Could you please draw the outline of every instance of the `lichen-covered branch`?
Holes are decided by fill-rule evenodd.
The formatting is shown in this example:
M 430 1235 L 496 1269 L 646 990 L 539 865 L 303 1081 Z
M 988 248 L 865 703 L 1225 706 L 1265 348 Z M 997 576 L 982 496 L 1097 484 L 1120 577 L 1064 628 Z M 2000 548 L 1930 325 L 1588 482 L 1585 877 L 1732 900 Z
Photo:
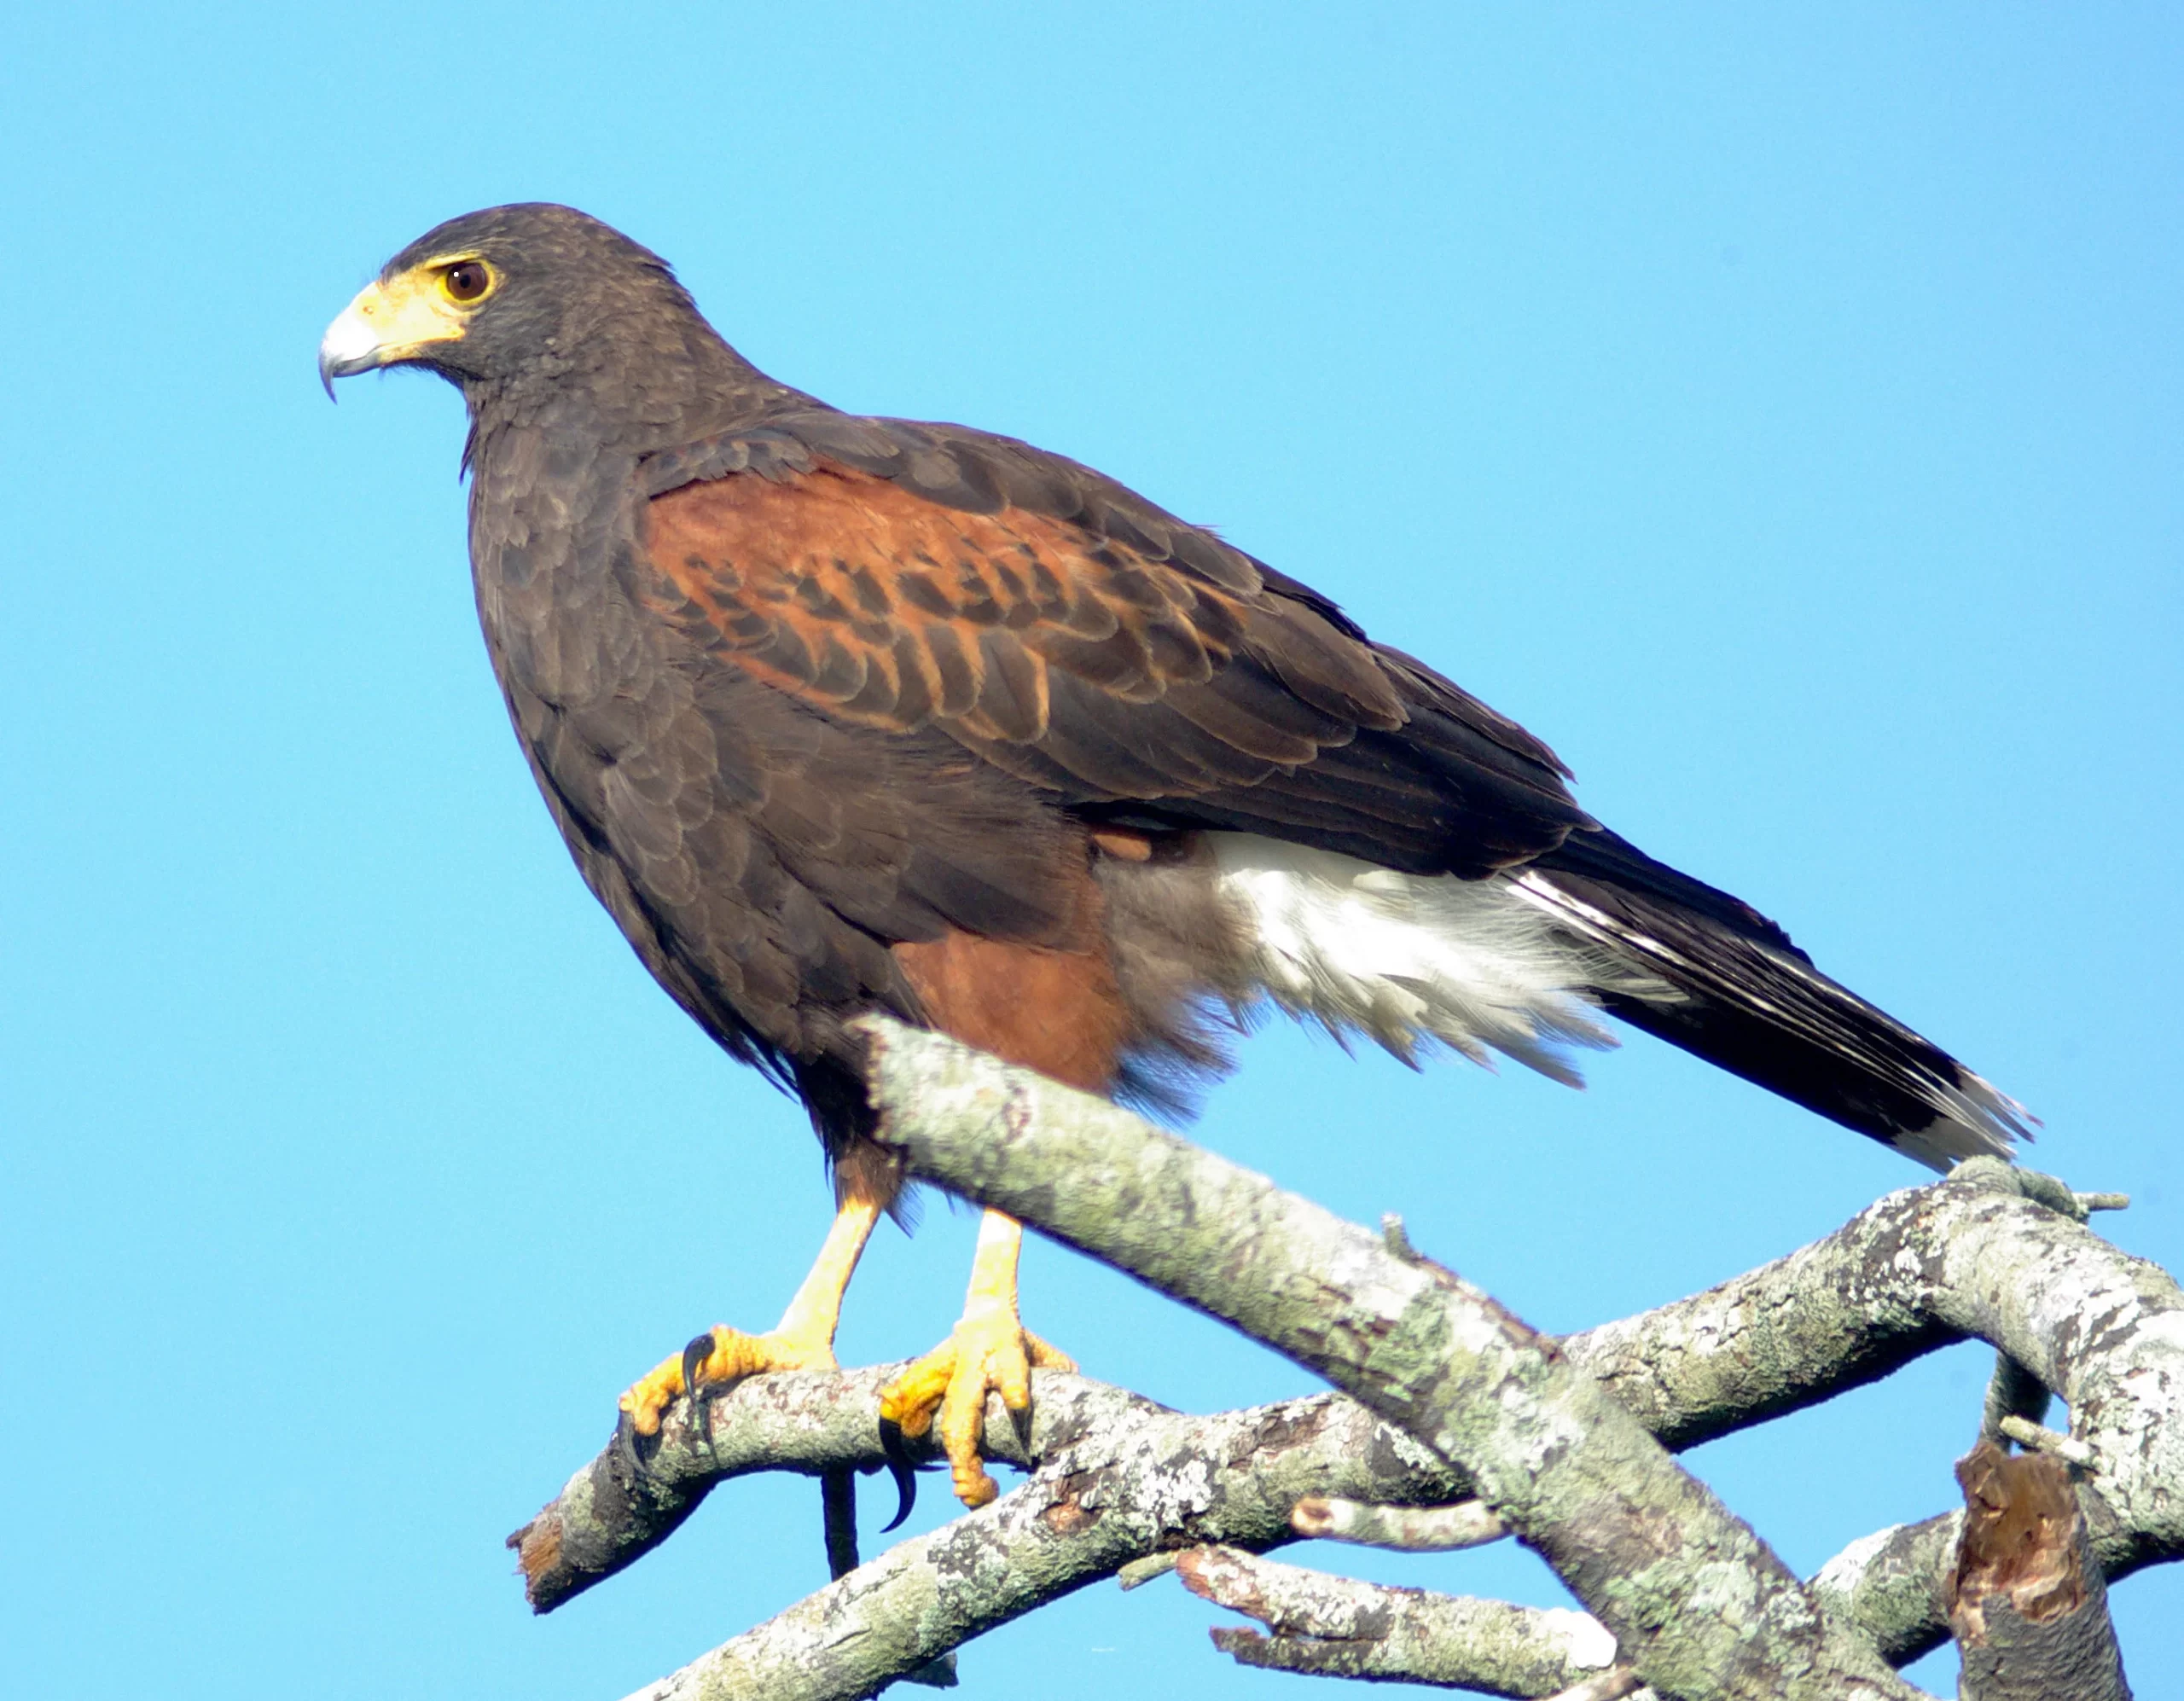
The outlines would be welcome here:
M 2123 1254 L 2049 1201 L 2071 1199 L 2047 1178 L 1986 1158 L 1963 1164 L 1945 1181 L 1888 1194 L 1831 1235 L 1707 1292 L 1571 1338 L 1566 1345 L 1670 1446 L 1687 1447 L 1877 1379 L 1927 1351 L 1968 1337 L 1989 1340 L 2026 1373 L 2077 1408 L 2088 1401 L 2109 1414 L 2100 1437 L 2086 1430 L 2080 1437 L 2129 1455 L 2135 1470 L 2175 1481 L 2184 1465 L 2184 1439 L 2157 1436 L 2115 1406 L 2117 1390 L 2151 1374 L 2171 1403 L 2184 1396 L 2184 1296 L 2159 1268 Z M 2184 1553 L 2184 1512 L 2149 1505 L 2139 1527 L 2164 1557 Z
M 1946 1580 L 1961 1526 L 1961 1512 L 1952 1512 L 1916 1524 L 1892 1526 L 1856 1540 L 1821 1567 L 1810 1582 L 1816 1597 L 1859 1628 L 1892 1664 L 1905 1665 L 1948 1640 Z
M 874 1417 L 880 1388 L 900 1366 L 882 1366 L 845 1372 L 776 1373 L 752 1379 L 707 1404 L 706 1429 L 700 1431 L 689 1401 L 679 1399 L 666 1414 L 658 1437 L 640 1443 L 625 1431 L 572 1477 L 559 1495 L 506 1542 L 517 1553 L 528 1599 L 535 1611 L 545 1613 L 634 1561 L 671 1534 L 718 1483 L 740 1474 L 766 1470 L 788 1470 L 819 1476 L 835 1470 L 872 1470 L 880 1464 Z M 1008 1458 L 1014 1444 L 1014 1436 L 990 1437 L 996 1457 Z M 1116 1402 L 1128 1402 L 1130 1396 L 1108 1389 Z
M 1453 1551 L 1499 1541 L 1511 1533 L 1503 1521 L 1476 1499 L 1438 1507 L 1402 1507 L 1314 1495 L 1300 1501 L 1292 1511 L 1291 1525 L 1300 1536 L 1403 1551 Z
M 2184 1436 L 2184 1311 L 2173 1281 L 2085 1230 L 2085 1210 L 2117 1204 L 2001 1164 L 1973 1164 L 1943 1182 L 1889 1196 L 1821 1241 L 1705 1293 L 1549 1344 L 1607 1385 L 1647 1429 L 1678 1448 L 1829 1397 L 1947 1342 L 1975 1334 L 1996 1345 L 2002 1366 L 1988 1421 L 2088 1467 L 2081 1485 L 2093 1555 L 2108 1577 L 2181 1553 L 2179 1438 Z M 1197 1541 L 1263 1550 L 1302 1533 L 1412 1544 L 1491 1537 L 1498 1520 L 1475 1500 L 1467 1473 L 1331 1396 L 1209 1419 L 1184 1418 L 1085 1379 L 1041 1374 L 1028 1451 L 996 1408 L 988 1414 L 987 1454 L 1036 1470 L 1017 1495 L 884 1556 L 651 1691 L 660 1695 L 858 1695 L 1048 1598 L 1112 1572 L 1139 1581 Z M 840 1476 L 880 1462 L 873 1415 L 886 1367 L 757 1378 L 713 1403 L 708 1441 L 678 1402 L 640 1470 L 625 1444 L 612 1445 L 516 1538 L 533 1604 L 544 1611 L 629 1563 L 668 1534 L 723 1477 L 762 1468 Z M 1956 1512 L 1855 1542 L 1814 1578 L 1811 1588 L 1898 1664 L 1944 1640 L 1963 1516 Z M 967 1071 L 959 1087 L 996 1094 L 981 1113 L 1029 1139 L 1037 1118 L 1128 1118 L 1104 1106 L 1020 1077 L 944 1042 L 911 1035 L 908 1047 Z M 1058 1480 L 1097 1468 L 1104 1485 L 1075 1504 L 1101 1512 L 1079 1530 L 1059 1532 L 1035 1515 L 1055 1506 Z M 2075 1435 L 2058 1437 L 2030 1424 L 2045 1385 L 2070 1400 Z M 993 1586 L 995 1571 L 962 1569 L 961 1541 L 992 1558 L 1004 1577 L 1028 1566 L 1036 1587 Z M 1097 1170 L 1071 1176 L 1071 1192 L 1099 1203 Z M 812 1657 L 814 1625 L 852 1655 Z M 1206 1487 L 1205 1505 L 1171 1490 L 1189 1474 Z M 1137 1445 L 1160 1425 L 1158 1459 Z M 1176 1512 L 1178 1523 L 1144 1515 L 1156 1505 Z M 956 1582 L 936 1591 L 936 1567 Z
M 1038 1469 L 1031 1486 L 1098 1466 L 1112 1473 L 1111 1450 L 1151 1438 L 1166 1473 L 1188 1475 L 1201 1485 L 1193 1495 L 1170 1495 L 1151 1482 L 1130 1491 L 1188 1516 L 1172 1524 L 1115 1525 L 1065 1567 L 1076 1582 L 1091 1582 L 1136 1559 L 1209 1541 L 1261 1547 L 1295 1539 L 1289 1520 L 1298 1501 L 1324 1495 L 1391 1503 L 1443 1501 L 1467 1492 L 1465 1479 L 1422 1447 L 1336 1395 L 1318 1395 L 1204 1418 L 1176 1414 L 1121 1389 L 1073 1374 L 1038 1372 L 1027 1446 L 997 1402 L 990 1402 L 983 1443 L 988 1459 Z M 636 1559 L 671 1533 L 713 1487 L 729 1477 L 769 1469 L 816 1475 L 833 1470 L 874 1471 L 884 1463 L 876 1421 L 879 1392 L 899 1366 L 781 1373 L 752 1378 L 710 1402 L 710 1441 L 698 1428 L 687 1400 L 672 1405 L 640 1469 L 619 1437 L 576 1473 L 558 1496 L 512 1537 L 534 1609 L 547 1612 Z M 931 1437 L 909 1442 L 915 1457 L 938 1459 Z M 975 1624 L 973 1634 L 1012 1615 L 1003 1612 Z
M 1260 1621 L 1267 1633 L 1227 1627 L 1213 1631 L 1215 1645 L 1247 1665 L 1324 1675 L 1416 1682 L 1519 1698 L 1554 1697 L 1616 1668 L 1616 1641 L 1594 1619 L 1568 1609 L 1540 1609 L 1345 1579 L 1223 1547 L 1205 1547 L 1183 1554 L 1176 1569 L 1187 1587 L 1202 1597 Z
M 1661 1692 L 1684 1698 L 1908 1696 L 1911 1692 L 1862 1640 L 1824 1613 L 1775 1555 L 1674 1460 L 1600 1382 L 1475 1288 L 1426 1260 L 1401 1258 L 1379 1237 L 1130 1115 L 930 1035 L 873 1023 L 871 1069 L 881 1139 L 901 1148 L 914 1172 L 1020 1218 L 1238 1327 L 1318 1373 L 1473 1477 L 1480 1497 L 1536 1550 L 1613 1636 L 1630 1667 Z
M 1327 1394 L 1209 1417 L 1186 1416 L 1077 1376 L 1037 1372 L 1031 1447 L 1038 1468 L 996 1502 L 900 1545 L 642 1692 L 648 1701 L 817 1701 L 863 1696 L 987 1629 L 1161 1550 L 1215 1542 L 1261 1548 L 1293 1539 L 1287 1520 L 1296 1501 L 1312 1493 L 1395 1499 L 1447 1497 L 1452 1475 L 1424 1448 L 1389 1430 L 1351 1402 Z M 717 1402 L 744 1446 L 765 1439 L 781 1445 L 776 1466 L 818 1451 L 819 1431 L 800 1432 L 759 1384 L 787 1377 L 753 1379 Z M 998 1457 L 1017 1453 L 1011 1427 L 994 1402 L 985 1438 Z M 851 1405 L 868 1425 L 875 1404 L 861 1381 Z M 806 1373 L 797 1379 L 842 1391 L 841 1379 Z M 694 1438 L 670 1433 L 669 1446 L 694 1446 Z
M 1046 1551 L 1048 1598 L 1174 1554 L 1194 1541 L 1268 1548 L 1301 1535 L 1417 1547 L 1491 1537 L 1495 1526 L 1476 1501 L 1438 1504 L 1466 1492 L 1466 1477 L 1341 1396 L 1319 1395 L 1202 1419 L 1176 1414 L 1120 1389 L 1073 1375 L 1039 1372 L 1028 1450 L 997 1405 L 988 1413 L 988 1457 L 1041 1468 L 1019 1490 L 1027 1501 L 1049 1506 L 1056 1477 L 1080 1476 L 1113 1448 L 1199 1486 L 1188 1495 L 1153 1482 L 1130 1485 L 1132 1499 L 1175 1510 L 1180 1521 L 1116 1517 Z M 897 1366 L 785 1373 L 752 1379 L 711 1402 L 709 1443 L 678 1401 L 638 1472 L 625 1442 L 614 1441 L 509 1542 L 518 1549 L 537 1610 L 551 1611 L 655 1547 L 721 1481 L 767 1469 L 810 1475 L 876 1470 L 883 1462 L 875 1420 L 878 1393 Z M 797 1672 L 786 1687 L 763 1675 L 780 1666 L 769 1650 L 799 1646 L 801 1620 L 764 1625 L 649 1694 L 780 1697 L 786 1701 L 862 1693 L 860 1687 L 909 1671 L 1029 1608 L 1017 1594 L 996 1590 L 961 1599 L 948 1615 L 920 1620 L 915 1635 L 875 1641 L 857 1657 Z M 1956 1541 L 1955 1516 L 1862 1542 L 1815 1583 L 1884 1640 L 1931 1613 Z M 824 1591 L 796 1611 L 831 1620 L 845 1636 L 868 1621 L 916 1622 L 929 1596 L 923 1566 L 943 1563 L 954 1547 L 926 1537 L 922 1561 L 904 1565 L 892 1553 L 865 1568 L 854 1588 Z M 991 1508 L 976 1517 L 997 1529 L 1001 1563 L 1015 1563 L 1009 1542 L 1030 1527 Z M 1157 1445 L 1122 1447 L 1141 1429 Z M 1029 1532 L 1044 1548 L 1053 1530 Z
M 1466 1492 L 1466 1477 L 1341 1396 L 1319 1395 L 1201 1419 L 1172 1414 L 1123 1390 L 1077 1376 L 1042 1372 L 1035 1379 L 1037 1399 L 1027 1452 L 997 1405 L 989 1411 L 985 1443 L 990 1459 L 1082 1468 L 1095 1443 L 1155 1419 L 1169 1425 L 1157 1451 L 1163 1472 L 1203 1480 L 1209 1507 L 1172 1526 L 1118 1521 L 1076 1543 L 1054 1567 L 1054 1595 L 1115 1573 L 1128 1582 L 1169 1568 L 1178 1549 L 1194 1540 L 1268 1548 L 1298 1535 L 1421 1547 L 1491 1535 L 1490 1516 L 1474 1501 L 1436 1504 Z M 871 1472 L 883 1464 L 875 1422 L 878 1393 L 897 1366 L 785 1373 L 752 1379 L 711 1402 L 711 1444 L 700 1438 L 684 1402 L 671 1407 L 644 1472 L 633 1472 L 626 1443 L 613 1442 L 509 1542 L 519 1550 L 537 1610 L 551 1611 L 655 1547 L 717 1483 L 765 1469 L 819 1476 L 832 1471 Z M 1811 1586 L 1900 1664 L 1947 1635 L 1945 1592 L 1962 1518 L 1954 1512 L 1920 1525 L 1895 1527 L 1854 1544 L 1814 1579 Z M 1014 1596 L 997 1592 L 924 1627 L 914 1641 L 886 1643 L 890 1657 L 817 1670 L 793 1698 L 857 1694 L 857 1684 L 911 1670 L 1025 1610 Z M 894 1566 L 891 1555 L 884 1584 L 810 1602 L 812 1611 L 849 1611 L 845 1623 L 911 1616 L 926 1596 L 917 1566 Z M 786 1631 L 768 1624 L 737 1640 L 741 1651 L 704 1692 L 718 1697 L 776 1692 L 731 1687 L 726 1674 L 765 1669 L 759 1649 Z M 1148 1488 L 1147 1496 L 1186 1509 L 1194 1499 Z M 1049 1490 L 1051 1472 L 1023 1485 L 1032 1498 Z
M 2111 1204 L 2110 1195 L 2073 1195 L 2049 1178 L 1982 1158 L 1961 1166 L 1947 1180 L 1886 1196 L 1830 1236 L 1706 1292 L 1567 1338 L 1565 1348 L 1671 1445 L 1688 1445 L 1870 1381 L 1935 1346 L 1972 1337 L 1991 1343 L 2012 1367 L 1989 1406 L 2005 1433 L 2022 1434 L 2029 1378 L 2068 1402 L 2073 1429 L 2061 1449 L 2089 1468 L 2082 1487 L 2094 1552 L 2109 1581 L 2184 1553 L 2184 1294 L 2159 1268 L 2124 1254 L 2082 1225 L 2086 1210 Z M 1903 1663 L 1948 1640 L 1947 1585 L 1961 1522 L 1958 1512 L 1865 1537 L 1815 1578 L 1819 1594 L 1850 1613 L 1892 1663 Z

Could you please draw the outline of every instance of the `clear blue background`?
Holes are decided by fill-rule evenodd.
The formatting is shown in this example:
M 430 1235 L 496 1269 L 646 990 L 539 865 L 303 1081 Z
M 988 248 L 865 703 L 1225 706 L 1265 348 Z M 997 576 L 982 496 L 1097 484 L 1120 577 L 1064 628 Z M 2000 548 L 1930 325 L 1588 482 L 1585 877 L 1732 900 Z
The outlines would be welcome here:
M 1093 462 L 1314 583 L 1557 745 L 1609 823 L 1781 917 L 1826 967 L 1984 1067 L 2047 1119 L 2036 1162 L 2139 1202 L 2101 1227 L 2127 1247 L 2184 1268 L 2175 1113 L 2180 541 L 2180 22 L 2171 8 L 1484 9 L 391 6 L 17 8 L 0 67 L 0 499 L 5 505 L 0 942 L 0 1440 L 10 1477 L 0 1564 L 0 1687 L 17 1695 L 619 1698 L 822 1583 L 816 1490 L 780 1477 L 733 1486 L 661 1552 L 547 1621 L 528 1617 L 500 1543 L 606 1437 L 618 1388 L 706 1322 L 769 1322 L 809 1258 L 828 1209 L 802 1114 L 718 1055 L 653 987 L 574 877 L 514 748 L 478 641 L 464 561 L 457 398 L 419 378 L 352 383 L 329 409 L 311 369 L 319 331 L 388 253 L 446 215 L 512 198 L 575 202 L 666 253 L 729 338 L 775 374 L 850 409 L 975 421 Z M 1547 1328 L 1574 1328 L 1694 1290 L 1820 1235 L 1914 1171 L 1897 1158 L 1643 1039 L 1595 1065 L 1589 1094 L 1447 1064 L 1419 1076 L 1283 1030 L 1259 1038 L 1200 1126 L 1205 1140 L 1357 1218 L 1403 1210 L 1415 1238 Z M 1987 1364 L 1969 1347 L 1690 1461 L 1804 1570 L 1871 1529 L 1948 1506 Z M 1091 1590 L 964 1652 L 967 1693 L 1261 1695 L 1300 1681 L 1237 1671 L 1204 1638 L 1220 1615 L 1168 1583 Z M 1304 1374 L 1066 1253 L 1040 1245 L 1027 1260 L 1029 1316 L 1097 1373 L 1199 1409 L 1302 1391 Z M 944 1210 L 875 1243 L 842 1332 L 848 1359 L 896 1358 L 937 1339 L 958 1302 L 972 1223 Z M 2140 1697 L 2184 1696 L 2184 1574 L 2129 1582 L 2115 1597 Z M 1420 1562 L 1330 1548 L 1301 1557 L 1386 1577 L 1554 1600 L 1553 1579 L 1513 1550 Z

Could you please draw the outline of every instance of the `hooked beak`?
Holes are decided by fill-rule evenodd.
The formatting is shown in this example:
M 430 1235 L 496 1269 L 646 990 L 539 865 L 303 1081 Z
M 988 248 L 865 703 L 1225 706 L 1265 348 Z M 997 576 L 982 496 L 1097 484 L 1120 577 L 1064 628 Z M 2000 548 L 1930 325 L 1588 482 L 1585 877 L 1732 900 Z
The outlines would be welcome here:
M 319 348 L 319 374 L 330 398 L 335 379 L 418 358 L 431 349 L 444 349 L 461 340 L 468 329 L 468 316 L 463 306 L 449 299 L 440 286 L 444 264 L 435 260 L 366 286 L 327 329 Z
M 333 380 L 380 367 L 386 363 L 380 330 L 375 321 L 385 318 L 386 292 L 376 282 L 362 291 L 326 330 L 318 351 L 318 372 L 329 399 L 337 399 Z

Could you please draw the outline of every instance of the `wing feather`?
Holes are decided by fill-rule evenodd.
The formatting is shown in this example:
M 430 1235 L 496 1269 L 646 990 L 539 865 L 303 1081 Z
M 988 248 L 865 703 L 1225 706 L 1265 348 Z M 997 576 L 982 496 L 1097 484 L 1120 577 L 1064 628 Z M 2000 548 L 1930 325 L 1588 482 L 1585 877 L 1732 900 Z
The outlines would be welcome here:
M 642 470 L 642 601 L 717 660 L 847 726 L 903 735 L 935 731 L 1077 809 L 1205 826 L 1244 822 L 1355 854 L 1385 853 L 1402 866 L 1478 874 L 1538 855 L 1589 820 L 1570 798 L 1552 752 L 1407 656 L 1374 645 L 1327 600 L 1083 467 L 1009 440 L 965 431 L 807 411 L 651 458 Z

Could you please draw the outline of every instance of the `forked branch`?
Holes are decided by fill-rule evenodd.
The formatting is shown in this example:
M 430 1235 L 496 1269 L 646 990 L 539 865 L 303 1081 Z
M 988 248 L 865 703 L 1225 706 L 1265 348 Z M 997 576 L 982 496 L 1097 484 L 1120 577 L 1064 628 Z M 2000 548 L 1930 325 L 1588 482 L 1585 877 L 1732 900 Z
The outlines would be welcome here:
M 1557 1342 L 1535 1335 L 1403 1242 L 1345 1224 L 1116 1110 L 926 1034 L 878 1029 L 875 1088 L 890 1129 L 923 1174 L 1075 1243 L 1279 1346 L 1380 1408 L 1379 1419 L 1333 1396 L 1204 1418 L 1182 1416 L 1099 1383 L 1041 1373 L 1027 1453 L 996 1405 L 986 1425 L 989 1455 L 1033 1467 L 1028 1481 L 998 1503 L 897 1548 L 646 1692 L 649 1697 L 862 1696 L 989 1628 L 1082 1584 L 1202 1544 L 1258 1553 L 1307 1533 L 1399 1538 L 1454 1521 L 1443 1536 L 1481 1540 L 1504 1518 L 1559 1564 L 1663 1695 L 1799 1692 L 1766 1662 L 1803 1659 L 1844 1693 L 1910 1694 L 1873 1654 L 1898 1664 L 1947 1639 L 1961 1513 L 1867 1537 L 1803 1588 L 1653 1444 L 1680 1448 L 1826 1398 L 1966 1335 L 1989 1340 L 2021 1379 L 1989 1421 L 2022 1425 L 2041 1386 L 2069 1401 L 2088 1553 L 2106 1577 L 2184 1552 L 2184 1301 L 2164 1274 L 2119 1253 L 2082 1226 L 2090 1199 L 1996 1163 L 1968 1164 L 1945 1181 L 1889 1196 L 1823 1240 L 1713 1291 Z M 678 1404 L 642 1469 L 612 1446 L 516 1539 L 534 1605 L 547 1611 L 653 1546 L 723 1477 L 760 1468 L 839 1472 L 879 1463 L 872 1410 L 886 1370 L 758 1378 L 713 1404 L 708 1441 Z M 1630 1570 L 1628 1534 L 1589 1509 L 1633 1488 L 1675 1528 Z M 1577 1479 L 1536 1464 L 1574 1427 L 1596 1443 Z M 1757 1624 L 1757 1655 L 1708 1665 L 1716 1632 Z M 1482 1383 L 1522 1420 L 1498 1427 L 1467 1406 Z M 1832 1638 L 1812 1604 L 1824 1598 L 1861 1634 Z M 1606 1595 L 1675 1623 L 1649 1634 Z M 1710 1611 L 1680 1611 L 1677 1589 L 1704 1586 Z M 1484 1505 L 1420 1518 L 1478 1493 Z
M 1476 1495 L 1548 1562 L 1613 1638 L 1625 1663 L 1664 1694 L 1778 1701 L 1914 1695 L 1867 1642 L 1827 1613 L 1777 1556 L 1674 1460 L 1600 1379 L 1457 1275 L 1129 1113 L 926 1036 L 874 1025 L 873 1076 L 882 1141 L 899 1147 L 913 1172 L 1025 1221 L 1234 1326 L 1316 1372 L 1472 1478 Z

